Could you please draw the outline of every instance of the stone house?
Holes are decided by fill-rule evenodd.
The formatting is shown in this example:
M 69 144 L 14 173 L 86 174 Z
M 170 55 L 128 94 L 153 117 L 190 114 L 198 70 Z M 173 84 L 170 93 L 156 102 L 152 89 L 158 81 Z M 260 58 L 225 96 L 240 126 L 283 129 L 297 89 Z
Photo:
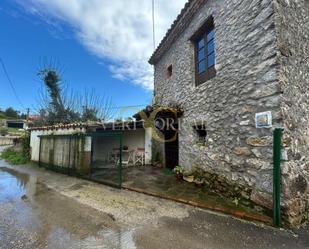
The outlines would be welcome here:
M 178 119 L 179 127 L 178 150 L 179 164 L 189 169 L 196 166 L 204 169 L 208 175 L 220 176 L 221 190 L 226 191 L 229 186 L 238 185 L 242 196 L 261 206 L 272 210 L 272 136 L 274 127 L 282 127 L 284 131 L 282 154 L 282 208 L 285 220 L 293 226 L 301 223 L 309 210 L 309 87 L 309 0 L 189 0 L 149 60 L 154 67 L 154 99 L 157 105 L 162 106 L 179 105 L 184 111 L 182 117 Z M 272 128 L 257 129 L 255 125 L 255 113 L 270 111 L 272 115 Z M 157 146 L 166 157 L 165 146 Z

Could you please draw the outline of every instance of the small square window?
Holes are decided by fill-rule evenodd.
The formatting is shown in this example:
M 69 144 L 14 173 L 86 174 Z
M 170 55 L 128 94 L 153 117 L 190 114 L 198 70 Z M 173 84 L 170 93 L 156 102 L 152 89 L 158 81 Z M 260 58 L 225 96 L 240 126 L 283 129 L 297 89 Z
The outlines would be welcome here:
M 197 125 L 193 126 L 193 127 L 197 135 L 198 139 L 198 143 L 205 143 L 207 135 L 207 133 L 205 125 Z

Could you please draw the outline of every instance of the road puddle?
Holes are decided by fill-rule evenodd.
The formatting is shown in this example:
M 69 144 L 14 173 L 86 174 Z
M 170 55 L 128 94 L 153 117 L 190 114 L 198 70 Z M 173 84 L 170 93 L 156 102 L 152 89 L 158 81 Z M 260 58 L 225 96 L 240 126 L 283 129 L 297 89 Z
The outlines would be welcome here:
M 43 184 L 34 176 L 20 173 L 10 168 L 0 167 L 0 248 L 81 248 L 85 249 L 90 248 L 121 248 L 130 249 L 136 248 L 133 238 L 134 236 L 134 230 L 125 228 L 109 215 L 83 205 L 73 200 L 63 196 L 48 188 Z

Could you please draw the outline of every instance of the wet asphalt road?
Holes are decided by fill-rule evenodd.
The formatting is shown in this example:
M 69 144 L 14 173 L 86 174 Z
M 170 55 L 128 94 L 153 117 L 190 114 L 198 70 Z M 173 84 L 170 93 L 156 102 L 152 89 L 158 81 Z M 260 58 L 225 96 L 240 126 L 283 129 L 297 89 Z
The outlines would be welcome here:
M 20 248 L 24 249 L 41 248 L 122 248 L 126 249 L 141 248 L 224 248 L 294 248 L 309 248 L 309 231 L 305 229 L 299 231 L 298 234 L 266 227 L 257 226 L 253 224 L 237 220 L 230 217 L 215 214 L 187 206 L 185 208 L 188 212 L 187 216 L 182 218 L 162 216 L 158 215 L 156 220 L 140 224 L 132 222 L 129 224 L 117 219 L 110 213 L 100 212 L 96 209 L 65 196 L 49 188 L 33 174 L 22 173 L 11 167 L 2 167 L 0 162 L 0 248 Z M 182 204 L 176 204 L 175 209 L 184 209 Z M 159 202 L 161 206 L 165 206 L 167 201 L 163 200 Z M 113 208 L 121 208 L 118 202 Z M 141 214 L 147 219 L 147 214 Z M 141 199 L 141 204 L 145 199 Z M 159 208 L 154 205 L 154 209 Z
M 117 241 L 110 241 L 116 245 L 110 244 L 107 238 L 103 240 L 103 235 L 104 231 L 108 233 L 112 232 L 117 233 L 122 230 L 114 221 L 112 217 L 80 204 L 65 197 L 37 182 L 35 177 L 30 177 L 25 174 L 21 174 L 7 168 L 0 171 L 0 248 L 94 248 L 117 248 Z

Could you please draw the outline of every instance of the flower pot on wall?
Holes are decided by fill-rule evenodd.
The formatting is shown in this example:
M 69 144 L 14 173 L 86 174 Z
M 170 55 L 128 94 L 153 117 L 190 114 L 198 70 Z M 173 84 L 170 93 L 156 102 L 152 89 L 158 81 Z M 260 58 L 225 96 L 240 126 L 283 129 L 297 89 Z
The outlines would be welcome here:
M 202 188 L 204 186 L 204 182 L 195 182 L 195 186 L 199 188 Z
M 176 175 L 175 173 L 176 180 L 180 181 L 183 180 L 183 174 L 181 173 L 177 173 Z
M 200 179 L 200 178 L 196 179 L 195 178 L 194 184 L 195 182 L 195 186 L 199 188 L 203 187 L 205 184 L 205 179 L 203 178 Z

